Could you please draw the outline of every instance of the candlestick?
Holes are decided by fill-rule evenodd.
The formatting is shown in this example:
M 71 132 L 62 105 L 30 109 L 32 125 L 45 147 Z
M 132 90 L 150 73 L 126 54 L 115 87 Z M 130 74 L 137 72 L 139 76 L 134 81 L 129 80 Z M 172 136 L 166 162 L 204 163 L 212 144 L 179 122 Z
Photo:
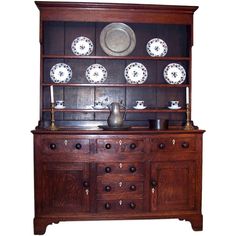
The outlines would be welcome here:
M 193 125 L 193 123 L 190 119 L 190 106 L 187 102 L 186 107 L 187 111 L 186 112 L 187 118 L 186 119 L 186 123 L 184 129 L 185 130 L 194 130 L 195 129 Z
M 53 85 L 51 85 L 50 88 L 51 102 L 52 103 L 54 103 L 54 96 Z
M 189 104 L 189 87 L 186 87 L 186 104 Z
M 54 103 L 51 103 L 51 125 L 50 123 L 49 129 L 53 131 L 58 130 L 58 129 L 55 124 L 55 108 Z

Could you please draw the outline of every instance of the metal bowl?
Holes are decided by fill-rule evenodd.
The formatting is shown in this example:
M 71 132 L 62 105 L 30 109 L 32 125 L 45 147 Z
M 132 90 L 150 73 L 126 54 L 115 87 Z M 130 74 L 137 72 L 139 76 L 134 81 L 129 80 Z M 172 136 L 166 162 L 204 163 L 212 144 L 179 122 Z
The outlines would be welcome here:
M 123 23 L 112 23 L 103 28 L 100 35 L 100 44 L 103 50 L 107 55 L 116 56 L 126 56 L 130 54 L 134 49 L 136 44 L 136 39 L 134 31 L 127 25 Z

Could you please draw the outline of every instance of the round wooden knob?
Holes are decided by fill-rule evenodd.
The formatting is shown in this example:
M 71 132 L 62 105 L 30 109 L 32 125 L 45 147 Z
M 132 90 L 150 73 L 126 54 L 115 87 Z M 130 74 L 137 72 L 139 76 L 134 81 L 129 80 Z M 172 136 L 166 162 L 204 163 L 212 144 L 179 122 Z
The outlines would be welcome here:
M 160 143 L 159 146 L 160 149 L 164 149 L 165 148 L 165 144 L 164 143 Z
M 105 146 L 106 149 L 111 149 L 111 144 L 109 143 L 108 142 Z
M 57 149 L 56 148 L 56 144 L 55 143 L 51 143 L 50 145 L 50 149 L 53 150 Z
M 131 174 L 132 173 L 136 172 L 136 167 L 135 166 L 131 166 L 129 170 L 130 170 Z
M 136 191 L 136 186 L 135 185 L 131 185 L 130 188 L 131 191 Z
M 189 143 L 188 142 L 184 142 L 181 144 L 182 148 L 189 148 Z
M 89 182 L 88 181 L 84 181 L 83 183 L 83 187 L 87 188 L 88 186 L 89 188 Z
M 153 187 L 153 188 L 157 186 L 157 181 L 155 180 L 151 180 L 151 187 Z
M 130 149 L 134 150 L 137 146 L 135 143 L 131 143 L 130 145 Z
M 106 211 L 107 210 L 111 209 L 111 204 L 109 203 L 105 203 L 104 208 L 105 206 Z
M 134 202 L 130 202 L 129 206 L 130 206 L 131 209 L 135 209 L 136 208 L 136 204 Z
M 105 170 L 106 173 L 110 173 L 111 171 L 111 167 L 106 167 Z
M 75 145 L 76 149 L 80 150 L 82 147 L 83 146 L 79 143 L 78 143 Z
M 107 187 L 106 185 L 104 189 L 106 192 L 110 192 L 111 190 L 111 186 L 107 185 Z

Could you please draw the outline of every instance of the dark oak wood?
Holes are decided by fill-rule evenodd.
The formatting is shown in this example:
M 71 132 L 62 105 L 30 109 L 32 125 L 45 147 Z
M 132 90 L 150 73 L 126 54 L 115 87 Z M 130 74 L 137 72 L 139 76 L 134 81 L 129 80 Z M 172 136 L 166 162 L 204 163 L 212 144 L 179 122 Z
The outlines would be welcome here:
M 204 131 L 197 129 L 187 131 L 182 128 L 186 120 L 186 87 L 190 89 L 190 114 L 191 110 L 192 72 L 191 66 L 192 58 L 191 48 L 193 44 L 193 15 L 197 7 L 191 6 L 176 6 L 129 4 L 56 2 L 35 2 L 40 11 L 40 117 L 39 124 L 34 131 L 34 166 L 35 200 L 34 234 L 44 234 L 47 226 L 61 221 L 92 220 L 154 219 L 173 218 L 190 221 L 193 230 L 202 230 L 203 218 L 201 211 L 202 171 L 202 138 Z M 130 55 L 117 57 L 106 55 L 100 45 L 99 36 L 103 28 L 111 22 L 124 22 L 132 28 L 136 35 L 136 47 Z M 97 126 L 106 125 L 109 109 L 91 109 L 97 101 L 120 102 L 127 107 L 125 123 L 132 126 L 129 130 L 106 131 Z M 138 85 L 126 83 L 123 73 L 125 66 L 135 61 L 143 63 L 148 71 L 148 79 L 145 83 Z M 187 77 L 183 84 L 169 85 L 163 78 L 163 71 L 166 65 L 173 62 L 181 63 L 186 69 Z M 71 66 L 73 73 L 72 79 L 66 84 L 52 83 L 49 72 L 53 65 L 62 62 Z M 108 77 L 104 84 L 89 84 L 85 76 L 86 69 L 93 63 L 100 63 L 108 70 Z M 75 56 L 71 50 L 71 42 L 80 35 L 90 38 L 95 46 L 91 56 Z M 146 51 L 146 43 L 154 37 L 161 37 L 168 45 L 168 54 L 164 57 L 150 57 Z M 65 100 L 66 109 L 55 109 L 55 119 L 58 130 L 50 130 L 50 85 L 54 86 L 54 100 Z M 170 121 L 168 129 L 159 130 L 149 129 L 149 119 L 162 119 Z M 179 100 L 182 108 L 178 110 L 168 110 L 169 100 Z M 146 110 L 133 110 L 136 100 L 145 100 Z
M 201 139 L 203 131 L 198 130 L 191 132 L 182 131 L 176 132 L 166 131 L 149 134 L 139 131 L 142 136 L 127 131 L 118 134 L 103 132 L 91 135 L 90 131 L 83 134 L 74 131 L 54 131 L 39 130 L 34 132 L 35 147 L 36 187 L 36 202 L 35 233 L 40 234 L 44 232 L 47 225 L 53 222 L 62 220 L 115 219 L 160 218 L 180 218 L 190 221 L 194 230 L 201 230 L 202 225 L 201 204 L 201 183 L 199 179 L 202 172 L 198 169 L 201 164 Z M 161 142 L 165 144 L 164 149 L 159 147 Z M 182 146 L 183 143 L 189 143 L 188 148 Z M 81 143 L 79 150 L 75 144 Z M 57 147 L 51 149 L 52 143 Z M 93 216 L 88 212 L 94 212 Z M 121 216 L 124 212 L 126 217 Z

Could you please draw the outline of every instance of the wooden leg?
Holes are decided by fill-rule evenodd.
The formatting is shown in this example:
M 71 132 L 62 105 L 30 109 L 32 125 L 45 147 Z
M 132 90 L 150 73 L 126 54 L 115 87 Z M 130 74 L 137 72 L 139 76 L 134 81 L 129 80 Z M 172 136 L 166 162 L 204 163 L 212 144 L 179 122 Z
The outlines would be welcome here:
M 192 228 L 195 231 L 202 231 L 203 229 L 203 217 L 200 213 L 199 215 L 194 215 L 187 218 L 186 219 L 186 220 L 190 221 Z
M 43 235 L 45 232 L 48 225 L 52 223 L 54 223 L 49 220 L 50 219 L 34 218 L 34 234 L 37 235 Z

